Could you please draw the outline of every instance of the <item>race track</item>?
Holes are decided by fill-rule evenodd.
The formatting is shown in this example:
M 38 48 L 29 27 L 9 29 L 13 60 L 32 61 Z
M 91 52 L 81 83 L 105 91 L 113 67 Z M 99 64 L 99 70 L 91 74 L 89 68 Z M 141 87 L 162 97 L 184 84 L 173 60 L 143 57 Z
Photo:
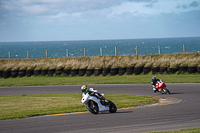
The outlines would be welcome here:
M 0 132 L 5 133 L 48 133 L 85 133 L 83 132 L 92 133 L 103 133 L 101 132 L 110 133 L 124 133 L 160 131 L 164 131 L 184 129 L 193 128 L 200 128 L 200 84 L 167 84 L 169 89 L 172 93 L 169 95 L 162 95 L 158 93 L 153 93 L 152 89 L 150 84 L 130 84 L 126 85 L 89 85 L 89 87 L 92 87 L 105 94 L 125 94 L 140 95 L 157 96 L 161 96 L 167 98 L 177 98 L 183 101 L 175 104 L 157 106 L 153 106 L 141 108 L 134 109 L 118 110 L 117 113 L 109 114 L 111 113 L 103 113 L 96 115 L 94 115 L 88 112 L 84 113 L 76 114 L 61 115 L 47 116 L 41 116 L 21 119 L 7 120 L 0 121 Z M 80 88 L 81 85 L 68 85 L 64 86 L 43 86 L 21 87 L 0 87 L 0 95 L 10 95 L 33 94 L 76 94 L 81 93 Z

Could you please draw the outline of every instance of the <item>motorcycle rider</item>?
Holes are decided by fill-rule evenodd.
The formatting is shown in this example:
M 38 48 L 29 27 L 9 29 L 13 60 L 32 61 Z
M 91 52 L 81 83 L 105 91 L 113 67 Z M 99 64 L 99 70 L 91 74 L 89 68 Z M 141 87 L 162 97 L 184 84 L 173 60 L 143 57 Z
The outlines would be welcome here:
M 98 91 L 92 88 L 88 88 L 87 85 L 82 85 L 81 89 L 82 93 L 86 94 L 87 93 L 91 96 L 95 96 L 102 101 L 106 103 L 108 103 L 108 99 L 107 101 L 104 96 L 103 96 L 99 93 L 98 92 Z
M 153 90 L 155 94 L 158 90 L 158 88 L 156 88 L 156 85 L 157 81 L 160 81 L 160 79 L 158 79 L 154 76 L 153 75 L 151 82 L 153 89 Z

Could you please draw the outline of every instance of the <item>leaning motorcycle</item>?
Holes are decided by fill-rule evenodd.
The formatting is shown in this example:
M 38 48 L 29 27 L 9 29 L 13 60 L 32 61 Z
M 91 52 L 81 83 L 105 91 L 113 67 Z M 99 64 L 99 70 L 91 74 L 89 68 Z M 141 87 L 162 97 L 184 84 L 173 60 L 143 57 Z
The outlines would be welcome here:
M 156 91 L 160 92 L 162 94 L 170 94 L 170 92 L 168 88 L 167 87 L 167 86 L 164 81 L 157 81 L 155 88 L 152 89 L 156 89 Z
M 111 113 L 115 113 L 117 110 L 117 108 L 115 104 L 111 101 L 107 100 L 109 102 L 105 102 L 99 99 L 95 96 L 92 96 L 87 93 L 85 95 L 83 92 L 82 96 L 82 100 L 81 101 L 87 108 L 92 114 L 99 114 L 97 113 L 102 112 L 109 111 Z M 104 96 L 104 94 L 100 94 L 103 96 Z

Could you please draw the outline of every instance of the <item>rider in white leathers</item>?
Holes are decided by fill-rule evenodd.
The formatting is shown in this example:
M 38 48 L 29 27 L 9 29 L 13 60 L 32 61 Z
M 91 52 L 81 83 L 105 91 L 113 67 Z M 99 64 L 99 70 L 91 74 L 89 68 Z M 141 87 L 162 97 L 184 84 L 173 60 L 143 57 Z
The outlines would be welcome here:
M 106 97 L 102 96 L 99 92 L 98 94 L 98 91 L 92 88 L 88 88 L 87 85 L 83 85 L 81 88 L 82 93 L 86 94 L 87 93 L 92 96 L 95 96 L 99 99 L 104 101 L 105 102 L 109 102 L 104 98 Z

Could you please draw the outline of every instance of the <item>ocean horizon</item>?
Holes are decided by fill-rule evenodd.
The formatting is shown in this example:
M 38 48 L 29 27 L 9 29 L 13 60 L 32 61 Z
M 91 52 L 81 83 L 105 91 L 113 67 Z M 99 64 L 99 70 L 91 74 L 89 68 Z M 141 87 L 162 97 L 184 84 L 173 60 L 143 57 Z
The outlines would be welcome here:
M 114 56 L 116 54 L 115 47 L 117 48 L 117 55 L 136 55 L 136 47 L 137 45 L 138 55 L 155 54 L 159 54 L 159 46 L 160 48 L 160 53 L 163 54 L 179 53 L 183 53 L 185 48 L 185 52 L 200 52 L 200 37 L 176 37 L 172 38 L 155 38 L 133 39 L 121 39 L 99 40 L 82 40 L 60 41 L 33 41 L 11 42 L 0 42 L 0 58 L 14 58 L 23 59 L 28 58 L 32 59 L 39 58 L 46 58 L 46 50 L 49 57 L 75 57 L 84 56 L 84 48 L 86 56 L 96 56 L 101 55 L 101 49 L 103 56 L 112 55 Z M 28 50 L 28 55 L 26 54 Z

